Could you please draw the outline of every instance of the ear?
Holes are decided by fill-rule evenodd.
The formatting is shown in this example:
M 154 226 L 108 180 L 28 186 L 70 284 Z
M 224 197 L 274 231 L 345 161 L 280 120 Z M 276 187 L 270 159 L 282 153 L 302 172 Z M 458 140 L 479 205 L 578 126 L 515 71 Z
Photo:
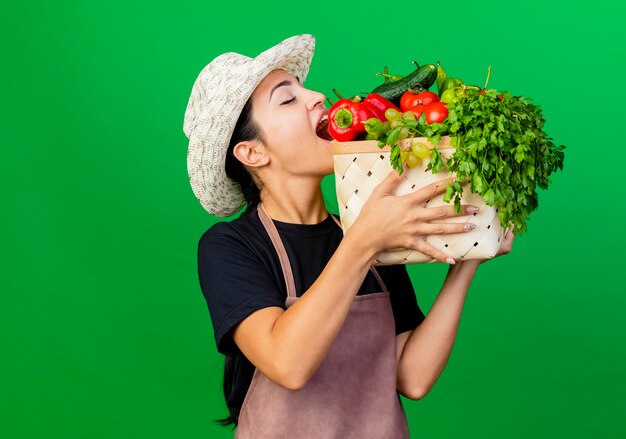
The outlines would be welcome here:
M 242 141 L 235 145 L 233 149 L 233 155 L 244 165 L 252 167 L 261 167 L 266 165 L 270 162 L 268 152 L 263 143 L 257 140 L 252 140 L 250 141 Z

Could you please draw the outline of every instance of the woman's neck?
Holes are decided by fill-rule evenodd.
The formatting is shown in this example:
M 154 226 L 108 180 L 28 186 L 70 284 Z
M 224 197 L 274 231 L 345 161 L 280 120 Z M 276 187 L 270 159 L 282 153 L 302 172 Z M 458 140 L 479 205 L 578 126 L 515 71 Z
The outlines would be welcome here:
M 303 185 L 291 184 L 286 187 L 281 187 L 280 190 L 274 190 L 270 187 L 264 187 L 261 193 L 261 199 L 266 212 L 272 219 L 283 222 L 298 224 L 317 224 L 328 218 L 328 212 L 325 205 L 321 189 L 319 183 L 315 185 Z

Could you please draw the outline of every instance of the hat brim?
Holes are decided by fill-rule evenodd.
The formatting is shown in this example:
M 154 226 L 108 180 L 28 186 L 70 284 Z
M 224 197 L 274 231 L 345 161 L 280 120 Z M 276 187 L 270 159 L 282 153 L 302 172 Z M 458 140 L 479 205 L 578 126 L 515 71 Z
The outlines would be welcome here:
M 306 79 L 314 52 L 315 40 L 312 35 L 298 35 L 285 40 L 254 58 L 250 58 L 234 53 L 222 54 L 204 68 L 195 82 L 185 115 L 184 131 L 190 140 L 187 157 L 187 165 L 190 182 L 195 196 L 209 213 L 221 217 L 229 216 L 240 210 L 246 203 L 238 183 L 228 177 L 225 170 L 226 153 L 237 121 L 245 104 L 259 84 L 269 73 L 277 69 L 283 69 L 298 77 L 302 82 Z

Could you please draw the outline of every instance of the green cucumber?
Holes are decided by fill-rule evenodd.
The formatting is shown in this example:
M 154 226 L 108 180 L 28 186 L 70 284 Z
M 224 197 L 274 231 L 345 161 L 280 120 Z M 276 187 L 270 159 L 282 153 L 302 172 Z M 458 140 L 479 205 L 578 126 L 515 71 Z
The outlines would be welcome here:
M 433 85 L 437 77 L 437 67 L 432 64 L 426 64 L 418 68 L 410 74 L 402 79 L 397 81 L 393 81 L 382 84 L 374 89 L 372 92 L 378 94 L 391 101 L 396 101 L 409 89 L 417 89 L 422 88 L 426 90 Z

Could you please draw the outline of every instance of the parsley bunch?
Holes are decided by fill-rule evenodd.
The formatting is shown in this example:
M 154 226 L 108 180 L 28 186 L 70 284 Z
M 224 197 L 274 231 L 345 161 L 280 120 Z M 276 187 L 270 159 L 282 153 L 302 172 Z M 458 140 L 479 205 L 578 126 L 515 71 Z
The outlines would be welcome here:
M 527 230 L 526 222 L 530 215 L 538 206 L 537 186 L 546 190 L 550 182 L 549 175 L 558 169 L 563 169 L 565 145 L 556 146 L 543 130 L 545 120 L 539 106 L 532 103 L 530 99 L 488 89 L 484 94 L 472 93 L 448 105 L 449 114 L 445 122 L 426 124 L 424 114 L 417 120 L 403 120 L 394 128 L 378 136 L 379 146 L 391 145 L 390 160 L 393 168 L 402 174 L 402 162 L 398 140 L 402 127 L 408 127 L 409 137 L 426 137 L 434 146 L 427 168 L 436 174 L 443 169 L 443 161 L 437 146 L 442 136 L 447 135 L 452 137 L 452 144 L 456 149 L 447 162 L 447 169 L 456 175 L 457 181 L 447 186 L 444 201 L 449 202 L 453 200 L 457 212 L 461 211 L 461 198 L 464 184 L 469 183 L 471 192 L 480 194 L 488 205 L 497 207 L 501 225 L 507 228 L 511 220 L 515 225 L 515 233 L 520 234 Z

